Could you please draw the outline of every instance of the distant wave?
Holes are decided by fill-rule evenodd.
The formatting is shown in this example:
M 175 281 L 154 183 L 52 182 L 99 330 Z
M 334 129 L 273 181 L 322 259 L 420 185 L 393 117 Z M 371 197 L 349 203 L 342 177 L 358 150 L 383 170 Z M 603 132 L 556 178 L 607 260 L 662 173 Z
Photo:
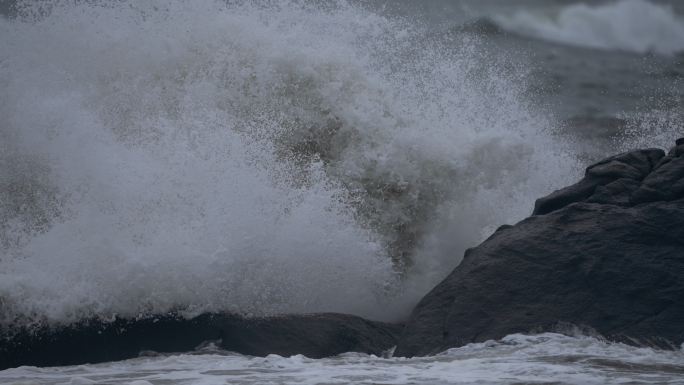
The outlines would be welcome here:
M 494 17 L 495 23 L 505 30 L 516 33 L 555 42 L 598 49 L 627 51 L 642 53 L 650 52 L 669 55 L 684 51 L 684 19 L 676 14 L 670 6 L 653 4 L 643 0 L 624 0 L 594 7 L 583 4 L 577 4 L 555 9 L 520 10 L 508 15 L 498 15 Z

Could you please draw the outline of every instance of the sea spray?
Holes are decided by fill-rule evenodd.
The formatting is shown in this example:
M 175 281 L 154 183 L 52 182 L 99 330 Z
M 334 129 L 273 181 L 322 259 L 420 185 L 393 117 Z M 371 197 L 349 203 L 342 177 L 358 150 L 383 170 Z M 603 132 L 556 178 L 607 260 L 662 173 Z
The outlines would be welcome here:
M 525 102 L 526 71 L 480 54 L 478 38 L 435 34 L 402 19 L 380 16 L 358 6 L 288 1 L 257 5 L 218 2 L 196 3 L 176 0 L 168 2 L 57 2 L 19 3 L 17 19 L 0 21 L 0 135 L 3 139 L 0 161 L 11 171 L 2 173 L 2 253 L 0 265 L 0 320 L 3 325 L 47 322 L 68 324 L 83 318 L 139 317 L 172 312 L 189 317 L 203 312 L 230 311 L 248 314 L 336 311 L 385 320 L 403 320 L 417 300 L 459 263 L 463 251 L 489 235 L 499 225 L 518 221 L 529 214 L 535 199 L 578 178 L 581 164 L 556 135 L 554 122 Z

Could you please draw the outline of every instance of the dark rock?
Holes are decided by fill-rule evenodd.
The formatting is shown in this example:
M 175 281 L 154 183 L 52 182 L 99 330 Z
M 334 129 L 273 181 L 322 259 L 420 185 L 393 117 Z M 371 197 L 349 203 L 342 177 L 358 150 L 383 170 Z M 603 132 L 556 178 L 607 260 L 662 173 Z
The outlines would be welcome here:
M 638 189 L 634 192 L 630 198 L 630 203 L 633 205 L 659 201 L 672 201 L 684 197 L 684 157 L 674 159 L 655 170 L 646 178 Z
M 599 186 L 604 186 L 619 179 L 631 179 L 637 181 L 641 181 L 651 172 L 653 168 L 665 155 L 664 151 L 659 149 L 645 149 L 632 151 L 607 158 L 587 167 L 585 177 L 577 183 L 554 192 L 548 196 L 537 200 L 532 215 L 544 215 L 576 202 L 584 202 L 593 195 Z
M 599 204 L 577 203 L 543 216 L 531 216 L 505 231 L 495 233 L 478 247 L 471 249 L 467 258 L 442 282 L 423 298 L 413 311 L 395 352 L 395 356 L 411 357 L 432 354 L 470 343 L 502 338 L 508 334 L 548 329 L 561 322 L 590 326 L 606 338 L 631 344 L 664 347 L 678 347 L 684 340 L 684 199 L 674 202 L 658 202 L 630 208 Z
M 684 144 L 680 145 L 678 145 L 670 149 L 670 150 L 667 155 L 674 156 L 675 158 L 679 158 L 684 152 Z
M 323 358 L 346 352 L 359 352 L 378 355 L 394 346 L 404 326 L 371 321 L 355 316 L 331 313 L 299 315 L 247 319 L 233 314 L 204 314 L 190 320 L 168 316 L 153 319 L 123 320 L 107 323 L 97 320 L 89 320 L 69 327 L 10 330 L 4 330 L 0 340 L 0 370 L 24 365 L 37 366 L 75 365 L 120 360 L 161 353 L 192 351 L 204 342 L 220 340 L 220 348 L 247 355 L 263 356 L 274 354 L 285 356 L 300 354 L 312 358 Z
M 623 153 L 603 159 L 587 167 L 585 174 L 586 176 L 592 168 L 615 161 L 627 164 L 639 170 L 644 176 L 649 173 L 665 154 L 663 150 L 659 149 L 652 148 L 648 149 L 635 150 Z
M 596 177 L 592 175 L 588 175 L 579 182 L 575 184 L 556 191 L 547 196 L 536 200 L 534 209 L 532 215 L 544 215 L 563 208 L 570 204 L 584 201 L 593 195 L 597 187 L 605 185 L 618 179 L 620 177 Z
M 675 143 L 676 143 L 676 146 L 684 145 L 684 138 L 680 138 L 678 139 L 677 139 Z
M 672 148 L 671 148 L 667 155 L 668 156 L 663 157 L 653 169 L 654 171 L 664 165 L 681 156 L 684 151 L 684 145 L 680 144 L 679 144 Z
M 609 340 L 639 346 L 679 349 L 684 341 L 684 158 L 684 137 L 667 155 L 660 149 L 637 150 L 605 159 L 588 167 L 584 178 L 576 184 L 557 191 L 536 202 L 534 215 L 513 226 L 503 226 L 477 247 L 468 249 L 462 262 L 450 275 L 423 298 L 413 311 L 395 351 L 395 356 L 419 356 L 436 353 L 470 343 L 502 338 L 508 334 L 554 330 L 560 325 L 576 325 Z
M 626 207 L 631 206 L 629 199 L 631 194 L 639 188 L 640 183 L 632 179 L 623 178 L 608 184 L 605 186 L 598 186 L 592 196 L 585 201 L 588 203 L 594 203 L 609 204 Z
M 656 166 L 655 165 L 653 171 L 657 170 L 657 169 L 677 158 L 673 155 L 668 155 L 664 157 L 663 157 Z
M 630 204 L 633 205 L 659 201 L 672 201 L 684 197 L 684 157 L 680 157 L 684 152 L 684 145 L 678 138 L 677 145 L 670 149 L 667 156 L 663 157 L 654 168 L 652 172 L 646 177 L 641 185 L 630 197 Z
M 254 356 L 266 356 L 271 353 L 287 357 L 298 354 L 311 358 L 324 358 L 347 352 L 359 352 L 380 356 L 383 352 L 395 346 L 404 326 L 371 321 L 355 316 L 332 313 L 284 316 L 256 319 L 247 323 L 241 323 L 225 330 L 222 336 L 224 349 Z

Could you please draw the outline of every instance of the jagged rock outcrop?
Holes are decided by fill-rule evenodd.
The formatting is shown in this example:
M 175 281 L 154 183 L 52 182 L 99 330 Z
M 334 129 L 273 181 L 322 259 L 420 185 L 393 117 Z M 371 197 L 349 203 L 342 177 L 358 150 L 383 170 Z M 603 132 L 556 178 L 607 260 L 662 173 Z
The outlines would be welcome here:
M 136 320 L 118 320 L 108 323 L 97 320 L 86 321 L 69 327 L 14 330 L 10 336 L 7 329 L 0 339 L 0 370 L 24 365 L 35 366 L 72 365 L 120 360 L 138 357 L 141 352 L 147 355 L 152 353 L 190 352 L 206 341 L 215 341 L 215 345 L 225 350 L 248 355 L 261 356 L 276 354 L 287 357 L 298 354 L 313 358 L 323 358 L 346 352 L 359 352 L 378 355 L 395 346 L 403 326 L 366 320 L 356 316 L 333 313 L 323 313 L 247 319 L 234 314 L 204 314 L 190 320 L 168 316 Z
M 598 191 L 603 196 L 607 192 L 611 195 L 624 195 L 626 186 L 642 181 L 656 167 L 665 155 L 664 151 L 659 149 L 646 149 L 633 151 L 607 158 L 587 167 L 584 178 L 575 184 L 556 191 L 546 197 L 538 199 L 535 203 L 533 215 L 543 215 L 562 208 L 572 203 L 583 202 L 592 197 Z M 621 183 L 615 185 L 616 181 Z
M 659 149 L 638 150 L 608 158 L 588 167 L 583 180 L 537 201 L 533 215 L 513 226 L 503 226 L 479 246 L 466 251 L 463 261 L 450 275 L 423 298 L 413 311 L 394 354 L 407 357 L 433 354 L 470 343 L 502 338 L 508 334 L 552 329 L 560 323 L 589 327 L 609 340 L 668 349 L 679 349 L 684 340 L 684 156 L 684 138 L 667 155 Z

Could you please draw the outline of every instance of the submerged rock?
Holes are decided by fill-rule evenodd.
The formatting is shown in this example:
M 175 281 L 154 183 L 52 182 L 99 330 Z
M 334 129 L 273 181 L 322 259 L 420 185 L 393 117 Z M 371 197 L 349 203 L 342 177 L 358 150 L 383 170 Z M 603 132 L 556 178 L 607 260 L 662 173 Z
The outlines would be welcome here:
M 559 322 L 591 328 L 608 340 L 639 346 L 679 349 L 684 340 L 684 198 L 684 186 L 680 186 L 684 172 L 683 142 L 667 155 L 672 158 L 664 164 L 664 151 L 651 149 L 635 151 L 609 158 L 590 166 L 583 180 L 537 201 L 534 215 L 513 226 L 503 226 L 479 246 L 466 251 L 463 262 L 443 281 L 421 300 L 412 313 L 394 355 L 409 357 L 433 354 L 470 343 L 502 338 L 509 334 L 553 329 Z
M 170 316 L 136 320 L 119 320 L 109 323 L 93 320 L 67 327 L 14 331 L 11 336 L 5 335 L 0 340 L 0 370 L 20 366 L 46 366 L 73 365 L 113 361 L 164 353 L 193 351 L 205 341 L 211 341 L 221 349 L 247 355 L 260 356 L 275 354 L 287 357 L 298 354 L 311 358 L 323 358 L 346 352 L 358 352 L 378 355 L 395 346 L 403 326 L 366 320 L 356 316 L 332 313 L 282 316 L 263 318 L 245 318 L 231 314 L 204 314 L 190 320 Z

